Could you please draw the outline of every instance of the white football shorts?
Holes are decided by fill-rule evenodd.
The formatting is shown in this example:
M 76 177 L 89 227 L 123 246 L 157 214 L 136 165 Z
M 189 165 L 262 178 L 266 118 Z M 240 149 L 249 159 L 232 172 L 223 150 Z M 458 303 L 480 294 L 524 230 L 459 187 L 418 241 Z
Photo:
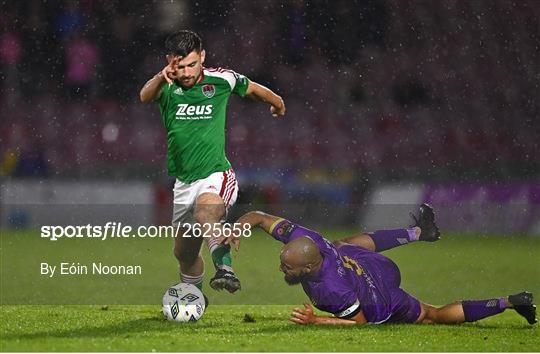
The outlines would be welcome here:
M 198 196 L 204 193 L 214 193 L 219 195 L 225 203 L 226 213 L 236 201 L 238 193 L 238 186 L 233 169 L 222 172 L 216 172 L 203 179 L 195 181 L 191 183 L 186 183 L 176 180 L 173 190 L 173 210 L 172 225 L 176 228 L 178 224 L 189 223 L 194 223 L 193 214 L 196 200 Z

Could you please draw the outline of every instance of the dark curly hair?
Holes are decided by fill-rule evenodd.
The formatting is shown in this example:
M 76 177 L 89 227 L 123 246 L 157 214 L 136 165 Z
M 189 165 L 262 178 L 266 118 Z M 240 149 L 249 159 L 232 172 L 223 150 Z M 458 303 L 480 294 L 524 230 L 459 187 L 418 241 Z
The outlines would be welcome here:
M 165 48 L 168 54 L 179 55 L 183 57 L 187 56 L 190 53 L 195 50 L 196 52 L 200 53 L 202 49 L 202 41 L 198 34 L 192 31 L 188 30 L 183 30 L 170 34 L 167 38 L 165 42 Z

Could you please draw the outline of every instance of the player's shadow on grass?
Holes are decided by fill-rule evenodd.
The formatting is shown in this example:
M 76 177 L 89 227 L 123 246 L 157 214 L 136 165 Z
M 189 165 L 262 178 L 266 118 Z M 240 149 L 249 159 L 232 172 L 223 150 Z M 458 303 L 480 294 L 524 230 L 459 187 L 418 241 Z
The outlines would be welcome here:
M 530 329 L 534 329 L 537 327 L 532 325 L 524 324 L 505 324 L 504 327 L 500 325 L 491 324 L 473 323 L 465 323 L 457 326 L 453 325 L 445 325 L 448 327 L 463 327 L 467 328 L 488 329 L 523 329 L 525 330 Z
M 395 333 L 396 329 L 400 329 L 404 327 L 410 328 L 411 331 L 422 331 L 426 330 L 430 331 L 435 327 L 442 329 L 446 331 L 451 330 L 457 334 L 464 333 L 470 333 L 470 329 L 488 329 L 492 331 L 496 331 L 502 334 L 506 333 L 509 329 L 518 330 L 525 330 L 534 329 L 534 326 L 517 324 L 494 325 L 482 324 L 441 325 L 413 324 L 387 324 L 375 325 L 353 326 L 346 325 L 340 326 L 305 326 L 299 325 L 289 322 L 290 326 L 278 325 L 265 326 L 259 329 L 260 333 L 268 334 L 279 333 L 283 333 L 285 326 L 288 333 L 297 332 L 308 331 L 312 333 L 317 331 L 324 332 L 330 332 L 334 331 L 339 332 L 345 329 L 349 330 L 368 331 Z M 263 319 L 257 323 L 264 323 Z M 266 319 L 270 319 L 268 316 Z M 273 319 L 279 319 L 277 317 Z
M 188 335 L 192 333 L 196 334 L 199 332 L 206 331 L 215 326 L 211 323 L 205 324 L 200 322 L 198 323 L 171 323 L 159 315 L 143 318 L 136 319 L 113 324 L 109 324 L 101 326 L 88 326 L 67 330 L 59 330 L 53 329 L 33 333 L 11 334 L 4 335 L 3 338 L 7 340 L 12 339 L 18 340 L 48 338 L 82 338 L 113 337 L 127 338 L 134 337 L 140 332 L 168 332 L 177 330 Z
M 51 329 L 32 333 L 8 334 L 1 336 L 6 340 L 23 340 L 47 338 L 95 338 L 104 337 L 127 338 L 136 337 L 139 332 L 149 333 L 162 332 L 181 332 L 183 336 L 195 335 L 203 333 L 208 334 L 223 334 L 223 328 L 210 321 L 206 323 L 203 321 L 195 323 L 172 323 L 164 319 L 159 312 L 159 314 L 112 324 L 87 326 L 66 330 Z M 254 324 L 257 328 L 257 333 L 264 334 L 280 334 L 285 330 L 291 333 L 312 332 L 339 332 L 346 328 L 350 330 L 386 332 L 393 333 L 397 327 L 410 326 L 412 331 L 430 330 L 435 327 L 447 330 L 451 330 L 457 334 L 466 331 L 468 334 L 471 328 L 486 329 L 499 332 L 503 335 L 510 329 L 523 330 L 534 329 L 534 326 L 515 324 L 501 326 L 488 324 L 437 325 L 420 325 L 398 324 L 358 326 L 354 327 L 346 326 L 305 326 L 297 325 L 280 316 L 266 316 L 258 318 Z M 247 330 L 250 324 L 242 328 Z

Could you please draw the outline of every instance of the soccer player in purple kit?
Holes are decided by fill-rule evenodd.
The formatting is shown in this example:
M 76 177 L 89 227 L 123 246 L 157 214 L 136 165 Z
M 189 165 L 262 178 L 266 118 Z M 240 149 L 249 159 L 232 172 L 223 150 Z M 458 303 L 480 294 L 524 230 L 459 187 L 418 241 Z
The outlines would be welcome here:
M 501 313 L 508 308 L 514 309 L 531 324 L 537 323 L 535 307 L 531 293 L 525 292 L 510 296 L 485 300 L 468 300 L 437 307 L 421 302 L 400 288 L 401 276 L 397 265 L 379 252 L 416 241 L 434 242 L 440 239 L 440 233 L 435 221 L 435 215 L 432 207 L 427 204 L 421 204 L 418 217 L 414 217 L 415 225 L 409 229 L 382 230 L 341 239 L 332 243 L 318 233 L 279 217 L 259 212 L 250 212 L 237 219 L 239 223 L 261 228 L 275 239 L 285 243 L 280 255 L 280 269 L 284 274 L 285 281 L 290 285 L 301 284 L 313 304 L 320 310 L 334 314 L 334 318 L 315 315 L 311 304 L 304 304 L 304 308 L 295 308 L 291 315 L 291 321 L 298 324 L 324 324 L 341 325 L 395 323 L 432 323 L 453 324 L 472 322 Z

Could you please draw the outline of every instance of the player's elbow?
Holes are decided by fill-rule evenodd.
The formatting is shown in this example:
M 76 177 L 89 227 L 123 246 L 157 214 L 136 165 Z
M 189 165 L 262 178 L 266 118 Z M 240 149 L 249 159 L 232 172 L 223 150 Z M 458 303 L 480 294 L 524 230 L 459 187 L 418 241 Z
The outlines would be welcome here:
M 261 99 L 265 96 L 267 88 L 255 82 L 251 81 L 250 80 L 248 87 L 246 91 L 246 97 L 253 99 Z
M 151 98 L 142 90 L 141 89 L 140 96 L 140 101 L 143 103 L 147 103 L 151 101 Z
M 159 95 L 160 91 L 156 92 L 156 91 L 146 85 L 141 89 L 139 96 L 142 103 L 146 103 L 154 101 Z

